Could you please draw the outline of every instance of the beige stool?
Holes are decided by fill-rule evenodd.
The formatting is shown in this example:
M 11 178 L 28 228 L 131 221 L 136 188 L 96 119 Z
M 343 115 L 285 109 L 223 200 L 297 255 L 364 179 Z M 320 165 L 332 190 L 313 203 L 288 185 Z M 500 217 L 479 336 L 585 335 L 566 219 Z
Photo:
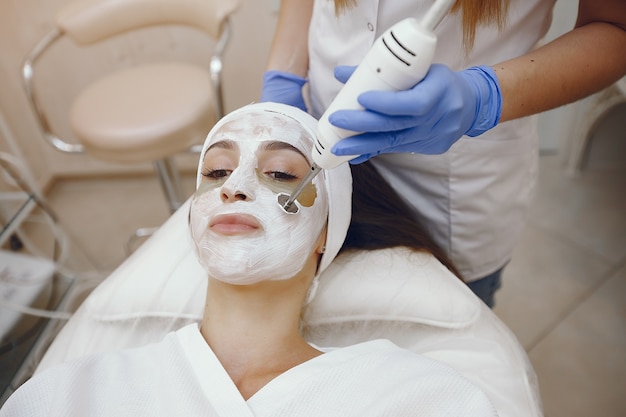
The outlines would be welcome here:
M 239 0 L 79 0 L 68 4 L 58 13 L 54 30 L 42 39 L 29 54 L 23 66 L 23 79 L 28 96 L 46 140 L 57 150 L 70 153 L 85 153 L 102 160 L 121 163 L 134 163 L 153 162 L 172 214 L 184 201 L 176 170 L 171 157 L 201 142 L 214 123 L 223 115 L 221 83 L 222 57 L 229 38 L 229 18 L 239 5 Z M 63 36 L 67 36 L 79 45 L 91 45 L 118 35 L 145 27 L 160 25 L 186 25 L 202 31 L 216 41 L 209 67 L 205 68 L 186 62 L 168 62 L 144 64 L 116 71 L 95 81 L 80 93 L 69 110 L 69 124 L 79 143 L 70 143 L 58 137 L 51 131 L 36 96 L 33 85 L 34 64 L 49 47 Z

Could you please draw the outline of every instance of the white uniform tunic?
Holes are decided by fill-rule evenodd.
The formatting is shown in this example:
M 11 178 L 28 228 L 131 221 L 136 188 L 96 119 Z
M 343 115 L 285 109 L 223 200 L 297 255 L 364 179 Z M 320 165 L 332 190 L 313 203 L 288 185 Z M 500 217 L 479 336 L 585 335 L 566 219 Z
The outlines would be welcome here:
M 293 368 L 271 381 L 248 400 L 244 400 L 230 378 L 200 334 L 197 325 L 193 324 L 166 336 L 162 342 L 135 349 L 97 355 L 53 367 L 29 380 L 10 397 L 0 412 L 0 416 L 91 416 L 133 416 L 223 416 L 239 417 L 262 416 L 343 416 L 412 416 L 497 416 L 496 412 L 485 395 L 450 367 L 398 347 L 384 339 L 333 350 Z
M 410 204 L 423 215 L 436 240 L 448 253 L 466 279 L 471 281 L 485 276 L 506 265 L 525 221 L 537 175 L 537 139 L 535 118 L 525 118 L 504 123 L 476 138 L 463 137 L 444 155 L 387 154 L 372 159 L 380 171 Z M 357 6 L 336 17 L 332 0 L 316 0 L 310 27 L 309 42 L 310 66 L 309 73 L 312 113 L 319 118 L 342 86 L 332 75 L 335 65 L 358 65 L 378 36 L 395 23 L 407 17 L 421 18 L 432 2 L 427 0 L 406 1 L 392 0 L 358 0 Z M 555 0 L 511 0 L 506 26 L 501 33 L 495 28 L 478 28 L 474 47 L 468 55 L 462 47 L 462 28 L 460 14 L 447 16 L 436 30 L 438 41 L 434 62 L 443 63 L 457 71 L 472 65 L 490 65 L 524 54 L 533 48 L 549 29 Z

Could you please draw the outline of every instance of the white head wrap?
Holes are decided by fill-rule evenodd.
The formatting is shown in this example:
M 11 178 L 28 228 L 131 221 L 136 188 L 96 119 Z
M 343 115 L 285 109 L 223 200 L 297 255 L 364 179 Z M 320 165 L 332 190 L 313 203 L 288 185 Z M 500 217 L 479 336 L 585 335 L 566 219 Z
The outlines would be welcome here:
M 324 253 L 321 258 L 318 275 L 328 267 L 337 254 L 345 239 L 351 216 L 352 179 L 348 163 L 344 163 L 331 170 L 325 170 L 317 175 L 324 181 L 329 209 L 327 227 L 327 236 Z M 212 142 L 214 134 L 220 130 L 223 125 L 237 119 L 246 114 L 262 111 L 279 114 L 290 118 L 298 122 L 311 138 L 316 136 L 317 120 L 310 115 L 295 107 L 277 103 L 257 103 L 244 106 L 224 116 L 211 130 L 207 136 L 200 157 L 198 168 L 196 188 L 200 186 L 202 179 L 202 171 L 204 155 Z M 311 155 L 305 155 L 311 164 Z M 290 214 L 296 216 L 300 214 Z

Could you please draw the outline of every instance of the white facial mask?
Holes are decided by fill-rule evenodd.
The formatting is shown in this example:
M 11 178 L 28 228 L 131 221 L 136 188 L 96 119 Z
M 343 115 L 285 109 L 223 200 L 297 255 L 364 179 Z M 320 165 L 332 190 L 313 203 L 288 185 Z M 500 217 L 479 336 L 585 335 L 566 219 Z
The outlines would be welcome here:
M 311 254 L 326 223 L 328 208 L 327 195 L 321 179 L 314 181 L 317 196 L 309 207 L 302 205 L 297 215 L 286 214 L 278 204 L 276 198 L 277 192 L 259 167 L 259 148 L 271 141 L 284 142 L 298 149 L 304 155 L 310 155 L 312 140 L 298 122 L 284 115 L 271 112 L 258 111 L 243 116 L 224 125 L 209 137 L 210 144 L 226 141 L 234 142 L 238 161 L 223 182 L 204 178 L 193 199 L 190 214 L 191 233 L 200 262 L 211 277 L 228 283 L 245 285 L 267 280 L 284 280 L 293 277 L 300 271 Z M 208 226 L 220 215 L 244 215 L 253 217 L 261 227 L 253 233 L 240 235 L 226 235 L 215 232 Z M 235 199 L 223 200 L 222 193 L 231 196 L 237 194 L 246 195 L 246 200 Z M 207 162 L 215 169 L 220 169 L 221 162 Z M 294 150 L 292 158 L 302 158 Z

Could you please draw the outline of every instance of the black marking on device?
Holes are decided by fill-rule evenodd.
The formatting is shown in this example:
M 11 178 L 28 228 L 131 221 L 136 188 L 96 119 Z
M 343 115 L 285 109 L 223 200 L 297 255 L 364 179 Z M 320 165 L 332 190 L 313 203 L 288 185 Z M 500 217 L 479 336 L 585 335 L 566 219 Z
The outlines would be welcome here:
M 403 59 L 393 51 L 387 43 L 385 39 L 383 37 L 382 41 L 385 46 L 394 57 L 396 57 L 396 59 L 408 66 L 410 66 L 410 63 Z
M 392 37 L 398 45 L 408 53 L 413 56 L 416 56 L 416 54 L 403 45 L 395 36 L 392 30 L 390 33 Z

